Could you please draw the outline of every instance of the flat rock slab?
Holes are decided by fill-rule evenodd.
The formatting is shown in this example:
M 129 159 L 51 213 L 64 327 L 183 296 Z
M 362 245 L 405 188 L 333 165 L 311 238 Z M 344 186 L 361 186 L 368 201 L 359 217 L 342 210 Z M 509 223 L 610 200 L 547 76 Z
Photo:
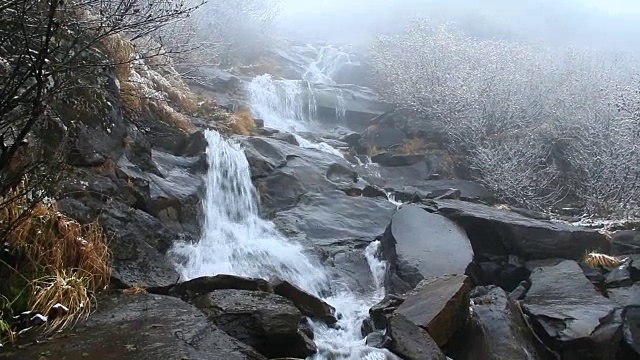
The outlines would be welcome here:
M 100 360 L 122 360 L 126 359 L 147 360 L 170 359 L 214 359 L 237 360 L 265 360 L 267 359 L 245 344 L 235 339 L 208 322 L 207 317 L 196 308 L 177 298 L 143 293 L 134 295 L 123 295 L 114 298 L 101 300 L 99 309 L 84 323 L 78 325 L 72 332 L 71 336 L 57 338 L 13 352 L 4 353 L 0 358 L 12 359 L 71 360 L 95 359 Z
M 469 292 L 471 288 L 470 279 L 464 275 L 452 275 L 422 281 L 412 292 L 407 295 L 406 299 L 397 309 L 394 313 L 402 315 L 409 321 L 421 328 L 426 330 L 439 346 L 443 347 L 447 342 L 457 331 L 465 326 L 469 313 Z
M 614 358 L 622 337 L 622 307 L 599 293 L 586 277 L 580 267 L 575 261 L 565 260 L 556 265 L 540 267 L 533 270 L 531 276 L 532 285 L 524 300 L 524 310 L 530 317 L 532 325 L 541 339 L 564 359 L 605 360 Z
M 610 245 L 604 235 L 594 230 L 560 223 L 533 219 L 514 212 L 484 205 L 454 200 L 440 200 L 436 201 L 438 212 L 453 220 L 465 228 L 476 253 L 484 253 L 504 255 L 509 254 L 516 255 L 525 259 L 560 258 L 578 260 L 586 253 L 592 251 L 608 252 Z
M 244 277 L 226 274 L 219 274 L 214 276 L 204 276 L 189 280 L 184 282 L 163 287 L 155 287 L 146 289 L 149 292 L 164 295 L 168 295 L 185 298 L 185 299 L 192 298 L 198 295 L 206 294 L 215 290 L 230 289 L 271 292 L 271 285 L 268 281 L 261 279 Z
M 463 340 L 465 345 L 459 347 L 459 351 L 454 355 L 454 359 L 477 360 L 491 359 L 496 360 L 531 359 L 545 359 L 549 358 L 547 353 L 543 350 L 526 323 L 519 308 L 518 304 L 508 298 L 504 290 L 496 286 L 478 287 L 471 291 L 471 314 L 467 337 Z
M 274 221 L 280 230 L 287 235 L 300 234 L 304 236 L 310 245 L 325 246 L 339 244 L 354 240 L 361 240 L 370 242 L 383 233 L 393 214 L 396 210 L 396 206 L 385 199 L 347 196 L 344 192 L 336 190 L 322 193 L 305 195 L 301 198 L 296 207 L 286 211 L 278 212 Z
M 393 265 L 397 266 L 398 275 L 414 287 L 421 279 L 441 276 L 449 274 L 464 274 L 467 267 L 473 260 L 473 250 L 464 230 L 454 222 L 442 216 L 430 213 L 414 205 L 403 205 L 394 215 L 388 228 L 381 240 L 381 244 L 383 256 Z M 419 274 L 409 274 L 415 271 Z

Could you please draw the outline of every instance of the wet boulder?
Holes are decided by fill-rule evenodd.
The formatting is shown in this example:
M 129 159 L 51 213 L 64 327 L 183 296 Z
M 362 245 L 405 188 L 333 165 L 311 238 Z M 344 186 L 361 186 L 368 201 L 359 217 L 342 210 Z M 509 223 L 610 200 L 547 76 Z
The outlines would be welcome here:
M 430 213 L 414 205 L 403 205 L 393 216 L 391 223 L 380 240 L 382 255 L 390 264 L 389 271 L 394 272 L 412 287 L 418 284 L 422 279 L 450 274 L 464 274 L 467 268 L 473 259 L 473 250 L 464 230 L 452 221 L 442 216 Z
M 585 276 L 577 262 L 565 260 L 553 265 L 544 266 L 533 269 L 531 276 L 532 284 L 523 302 L 524 310 L 529 317 L 532 325 L 541 340 L 564 359 L 605 360 L 614 358 L 623 334 L 623 307 L 599 293 Z
M 389 347 L 391 351 L 404 359 L 437 360 L 446 360 L 445 356 L 434 339 L 430 336 L 428 332 L 401 314 L 394 314 L 389 320 L 388 335 L 391 339 L 391 343 Z
M 323 246 L 337 245 L 358 240 L 368 243 L 383 232 L 397 207 L 385 199 L 379 198 L 353 197 L 347 196 L 343 191 L 335 190 L 322 193 L 312 194 L 307 194 L 301 197 L 296 207 L 285 211 L 277 212 L 274 219 L 275 224 L 284 233 L 288 235 L 299 235 L 312 245 Z
M 278 295 L 288 299 L 301 311 L 302 315 L 321 320 L 329 324 L 334 324 L 338 321 L 335 317 L 335 308 L 324 301 L 287 281 L 276 281 L 273 285 L 273 292 Z
M 25 347 L 14 352 L 3 352 L 2 359 L 96 359 L 111 360 L 134 359 L 146 360 L 169 359 L 217 359 L 240 360 L 266 360 L 267 358 L 210 323 L 201 311 L 179 299 L 171 297 L 143 293 L 132 295 L 122 295 L 111 298 L 101 298 L 98 310 L 85 321 L 80 323 L 73 329 L 66 332 L 67 336 L 55 337 L 34 346 Z
M 540 259 L 551 258 L 580 259 L 586 252 L 597 251 L 607 252 L 610 244 L 604 235 L 594 230 L 561 223 L 533 219 L 514 212 L 480 204 L 451 200 L 436 200 L 439 213 L 453 220 L 465 229 L 476 253 L 483 253 L 503 255 L 516 255 L 524 259 Z
M 615 232 L 612 238 L 611 249 L 614 255 L 631 254 L 640 254 L 640 231 L 632 230 L 624 230 Z
M 223 274 L 219 274 L 214 276 L 208 276 L 200 277 L 183 282 L 162 287 L 152 287 L 147 289 L 148 292 L 163 295 L 168 295 L 182 298 L 186 300 L 191 299 L 197 296 L 209 293 L 216 290 L 229 289 L 270 292 L 271 290 L 271 284 L 267 281 L 262 279 L 242 277 L 234 275 Z
M 618 359 L 640 359 L 640 283 L 636 283 L 630 287 L 609 289 L 608 292 L 608 297 L 625 308 L 623 334 L 623 340 L 618 355 Z
M 404 316 L 407 320 L 428 332 L 438 345 L 442 347 L 448 342 L 450 338 L 465 326 L 469 315 L 469 292 L 471 288 L 470 279 L 464 275 L 450 275 L 424 280 L 407 296 L 405 301 L 400 305 L 394 313 Z
M 391 167 L 406 166 L 410 166 L 418 163 L 425 160 L 425 154 L 395 154 L 388 152 L 381 152 L 371 157 L 371 159 L 374 163 L 378 163 L 382 166 Z
M 456 359 L 473 360 L 482 360 L 486 359 L 499 360 L 526 359 L 547 359 L 548 355 L 540 347 L 529 328 L 516 302 L 508 298 L 504 290 L 495 286 L 473 288 L 471 295 L 471 312 L 470 323 L 465 337 L 460 340 L 468 346 L 460 346 L 454 350 Z
M 268 292 L 228 289 L 226 290 L 216 290 L 204 295 L 200 295 L 192 300 L 193 304 L 207 315 L 210 321 L 230 335 L 254 348 L 262 354 L 270 358 L 279 357 L 298 357 L 305 358 L 316 352 L 315 343 L 299 328 L 302 318 L 302 314 L 291 301 L 283 297 Z

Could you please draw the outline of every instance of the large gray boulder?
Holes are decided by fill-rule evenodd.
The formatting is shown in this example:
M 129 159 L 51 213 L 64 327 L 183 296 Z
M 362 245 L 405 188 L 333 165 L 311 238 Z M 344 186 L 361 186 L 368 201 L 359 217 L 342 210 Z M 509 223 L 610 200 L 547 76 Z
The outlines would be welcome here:
M 599 251 L 608 252 L 610 245 L 604 235 L 594 230 L 562 223 L 535 219 L 513 212 L 485 205 L 454 200 L 437 200 L 436 205 L 439 213 L 453 220 L 465 229 L 476 253 L 503 255 L 516 255 L 524 259 L 564 258 L 577 260 L 583 257 L 585 253 L 592 251 Z
M 448 274 L 464 274 L 468 266 L 473 261 L 473 250 L 464 230 L 452 221 L 442 216 L 430 213 L 414 205 L 403 205 L 394 215 L 381 240 L 382 255 L 390 264 L 387 277 L 388 286 L 391 286 L 391 278 L 395 273 L 412 287 L 416 286 L 422 279 L 441 276 Z

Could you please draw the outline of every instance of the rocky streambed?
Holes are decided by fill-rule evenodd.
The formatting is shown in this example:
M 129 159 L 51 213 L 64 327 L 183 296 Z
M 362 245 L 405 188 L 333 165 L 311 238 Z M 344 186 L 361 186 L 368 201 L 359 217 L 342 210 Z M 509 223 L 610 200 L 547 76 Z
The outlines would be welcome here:
M 86 143 L 93 152 L 113 161 L 81 167 L 60 193 L 59 210 L 89 221 L 98 217 L 112 239 L 114 291 L 101 295 L 97 311 L 71 331 L 22 342 L 18 347 L 1 351 L 0 358 L 15 359 L 396 359 L 640 359 L 639 330 L 640 233 L 630 230 L 609 234 L 548 219 L 545 215 L 496 205 L 493 193 L 464 177 L 464 170 L 441 149 L 423 147 L 405 154 L 396 148 L 419 135 L 438 137 L 435 131 L 398 113 L 369 114 L 372 122 L 348 128 L 323 128 L 310 133 L 285 131 L 263 126 L 252 136 L 234 136 L 232 144 L 209 133 L 151 135 L 130 131 L 126 147 L 117 141 Z M 619 257 L 584 262 L 585 255 L 593 250 Z M 369 159 L 365 154 L 371 146 L 379 151 Z

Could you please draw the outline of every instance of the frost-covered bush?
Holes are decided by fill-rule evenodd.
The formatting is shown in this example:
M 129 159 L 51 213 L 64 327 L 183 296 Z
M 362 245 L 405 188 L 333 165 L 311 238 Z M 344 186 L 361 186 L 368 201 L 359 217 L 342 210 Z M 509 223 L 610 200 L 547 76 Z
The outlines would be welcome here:
M 512 204 L 547 210 L 557 204 L 576 203 L 584 207 L 591 214 L 621 214 L 637 208 L 640 191 L 640 158 L 638 152 L 638 110 L 640 102 L 637 87 L 630 84 L 634 71 L 632 59 L 628 55 L 609 54 L 574 48 L 550 48 L 498 40 L 474 39 L 448 24 L 439 24 L 426 20 L 416 20 L 400 34 L 378 38 L 372 49 L 371 57 L 379 92 L 385 100 L 413 113 L 431 124 L 435 130 L 445 133 L 453 150 L 465 155 L 475 177 Z

